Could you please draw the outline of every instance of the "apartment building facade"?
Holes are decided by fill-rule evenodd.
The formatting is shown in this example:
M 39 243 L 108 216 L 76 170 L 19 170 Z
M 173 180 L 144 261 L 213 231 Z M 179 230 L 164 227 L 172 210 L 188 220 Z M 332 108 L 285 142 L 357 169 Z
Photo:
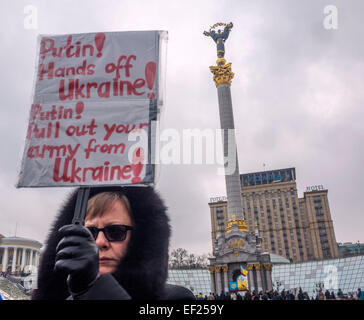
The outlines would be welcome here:
M 240 175 L 242 190 L 244 218 L 249 231 L 253 233 L 258 230 L 262 240 L 262 250 L 288 258 L 292 262 L 299 262 L 335 258 L 339 256 L 328 199 L 328 191 L 320 187 L 304 192 L 303 198 L 298 197 L 296 181 L 296 174 L 295 167 L 277 170 L 249 173 Z M 212 247 L 214 248 L 217 232 L 225 232 L 228 223 L 227 210 L 227 202 L 225 198 L 211 199 L 209 205 L 211 214 L 212 238 Z

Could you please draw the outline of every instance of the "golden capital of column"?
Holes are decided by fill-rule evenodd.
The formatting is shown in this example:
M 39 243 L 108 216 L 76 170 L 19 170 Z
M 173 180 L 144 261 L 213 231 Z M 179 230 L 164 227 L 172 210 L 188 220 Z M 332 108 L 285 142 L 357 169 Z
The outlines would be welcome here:
M 272 266 L 269 264 L 265 264 L 263 265 L 265 270 L 270 271 L 272 271 Z
M 251 271 L 252 269 L 253 271 L 254 264 L 248 264 L 247 267 L 247 269 Z
M 231 70 L 231 63 L 226 64 L 226 60 L 223 58 L 218 58 L 217 62 L 217 66 L 210 66 L 210 70 L 213 74 L 213 78 L 216 86 L 217 87 L 222 84 L 226 84 L 231 85 L 231 82 L 234 76 L 234 74 Z
M 215 267 L 215 271 L 218 273 L 220 273 L 221 269 L 221 267 Z
M 232 219 L 228 221 L 228 226 L 227 224 L 226 232 L 230 232 L 232 231 L 232 227 L 235 223 L 238 227 L 238 230 L 243 231 L 244 231 L 248 232 L 248 228 L 246 224 L 246 221 L 242 219 L 234 219 L 237 217 L 234 215 L 232 215 Z
M 260 264 L 254 264 L 254 266 L 256 270 L 260 270 Z
M 215 271 L 215 268 L 209 268 L 210 275 L 211 273 L 212 275 Z
M 222 266 L 222 268 L 223 272 L 227 272 L 228 270 L 228 266 Z

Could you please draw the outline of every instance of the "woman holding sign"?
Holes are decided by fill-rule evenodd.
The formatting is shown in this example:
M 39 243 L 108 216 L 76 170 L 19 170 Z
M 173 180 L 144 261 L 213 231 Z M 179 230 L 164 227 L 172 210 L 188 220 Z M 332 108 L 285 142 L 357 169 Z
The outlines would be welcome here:
M 38 288 L 34 291 L 32 299 L 66 299 L 89 300 L 97 299 L 120 300 L 136 299 L 189 300 L 196 298 L 189 290 L 182 287 L 166 284 L 168 267 L 168 250 L 170 231 L 166 208 L 157 193 L 150 187 L 100 187 L 91 189 L 84 226 L 71 225 L 76 201 L 77 191 L 72 194 L 61 210 L 49 234 L 46 244 L 46 248 L 42 256 L 38 276 Z

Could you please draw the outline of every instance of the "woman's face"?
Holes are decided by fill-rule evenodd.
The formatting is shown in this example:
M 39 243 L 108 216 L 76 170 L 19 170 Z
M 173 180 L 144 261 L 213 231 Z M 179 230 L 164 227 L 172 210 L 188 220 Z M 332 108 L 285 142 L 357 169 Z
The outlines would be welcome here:
M 109 242 L 106 238 L 103 232 L 100 231 L 95 242 L 99 249 L 99 271 L 100 275 L 115 272 L 121 259 L 125 256 L 131 235 L 131 231 L 127 231 L 127 235 L 125 239 L 126 240 Z M 132 226 L 132 220 L 125 206 L 121 201 L 117 200 L 102 216 L 98 216 L 91 218 L 85 218 L 85 227 L 96 227 L 100 229 L 110 225 L 123 225 Z

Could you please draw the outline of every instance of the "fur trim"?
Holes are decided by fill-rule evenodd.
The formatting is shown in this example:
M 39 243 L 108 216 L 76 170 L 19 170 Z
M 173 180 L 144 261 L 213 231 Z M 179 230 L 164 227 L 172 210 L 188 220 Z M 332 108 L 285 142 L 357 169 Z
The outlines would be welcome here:
M 143 187 L 131 186 L 129 187 L 99 187 L 91 188 L 90 197 L 98 193 L 108 191 L 122 191 L 129 200 L 134 224 L 134 228 L 127 253 L 113 275 L 133 299 L 159 299 L 163 298 L 168 272 L 168 252 L 170 233 L 170 227 L 165 205 L 156 192 L 150 187 Z M 34 291 L 32 299 L 39 300 L 45 299 L 56 300 L 66 299 L 69 295 L 66 283 L 66 276 L 53 273 L 55 258 L 55 249 L 61 239 L 58 235 L 58 230 L 61 226 L 72 223 L 78 188 L 70 194 L 70 195 L 62 207 L 51 228 L 46 241 L 45 249 L 41 257 L 38 275 L 38 289 Z

